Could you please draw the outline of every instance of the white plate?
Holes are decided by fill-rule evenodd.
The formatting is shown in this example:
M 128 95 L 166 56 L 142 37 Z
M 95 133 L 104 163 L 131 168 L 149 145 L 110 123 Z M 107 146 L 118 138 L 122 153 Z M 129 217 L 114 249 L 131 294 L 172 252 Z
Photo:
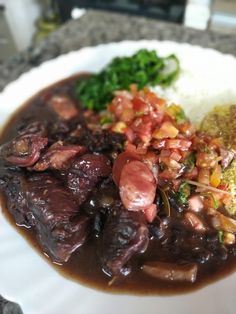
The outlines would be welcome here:
M 0 294 L 19 303 L 25 314 L 125 314 L 160 313 L 164 314 L 171 313 L 180 314 L 197 313 L 210 314 L 235 313 L 236 305 L 235 291 L 236 287 L 236 273 L 231 275 L 224 279 L 195 292 L 183 295 L 163 297 L 156 296 L 152 297 L 108 294 L 84 287 L 64 278 L 46 263 L 8 223 L 0 212 Z M 8 85 L 0 96 L 0 125 L 4 124 L 12 112 L 31 96 L 41 89 L 54 82 L 78 72 L 85 71 L 98 71 L 116 55 L 129 55 L 141 48 L 155 49 L 162 55 L 173 53 L 177 54 L 181 62 L 181 74 L 178 81 L 170 88 L 165 91 L 167 95 L 182 103 L 189 114 L 197 121 L 212 105 L 236 102 L 236 88 L 235 84 L 236 60 L 233 56 L 225 55 L 213 50 L 171 42 L 143 41 L 136 42 L 127 41 L 119 43 L 113 43 L 90 48 L 85 48 L 59 57 L 47 62 L 23 75 L 16 81 Z

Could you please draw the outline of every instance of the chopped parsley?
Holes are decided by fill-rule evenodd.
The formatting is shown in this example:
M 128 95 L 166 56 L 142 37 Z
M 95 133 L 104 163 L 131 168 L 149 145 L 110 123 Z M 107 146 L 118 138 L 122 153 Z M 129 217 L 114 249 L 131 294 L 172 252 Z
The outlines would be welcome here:
M 190 170 L 193 169 L 196 163 L 196 156 L 194 152 L 192 152 L 188 154 L 184 161 L 184 165 L 188 166 Z
M 106 108 L 106 104 L 110 102 L 113 96 L 113 92 L 117 90 L 128 90 L 130 85 L 134 83 L 140 89 L 147 85 L 151 86 L 160 85 L 166 86 L 170 85 L 177 76 L 179 72 L 179 61 L 175 55 L 171 55 L 166 57 L 159 57 L 156 53 L 156 51 L 149 51 L 145 49 L 140 50 L 132 56 L 128 57 L 115 57 L 100 73 L 91 75 L 88 79 L 77 82 L 75 91 L 76 95 L 81 101 L 85 108 L 100 111 Z
M 190 195 L 190 185 L 188 183 L 184 182 L 180 185 L 178 192 L 177 191 L 177 195 L 178 201 L 182 204 L 186 204 L 188 200 L 188 198 Z
M 108 116 L 105 116 L 100 119 L 100 124 L 102 125 L 109 124 L 113 122 L 113 119 L 112 118 Z
M 177 124 L 180 124 L 186 121 L 187 119 L 187 118 L 183 110 L 181 109 L 180 111 L 176 113 L 175 117 Z

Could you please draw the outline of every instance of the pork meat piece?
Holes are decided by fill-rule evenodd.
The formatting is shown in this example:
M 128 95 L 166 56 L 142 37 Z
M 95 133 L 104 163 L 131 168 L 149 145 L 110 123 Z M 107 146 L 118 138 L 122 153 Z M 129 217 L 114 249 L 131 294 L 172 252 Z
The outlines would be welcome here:
M 20 132 L 19 131 L 17 136 L 7 143 L 3 144 L 0 148 L 0 157 L 2 157 L 7 161 L 12 164 L 16 166 L 23 167 L 27 167 L 31 166 L 35 164 L 39 158 L 42 150 L 48 143 L 47 133 L 44 125 L 39 122 L 33 122 Z
M 68 187 L 72 192 L 76 199 L 78 204 L 82 204 L 86 199 L 91 191 L 95 188 L 96 185 L 102 177 L 107 177 L 111 172 L 111 167 L 109 159 L 104 155 L 89 154 L 85 154 L 74 161 L 68 173 L 67 178 L 67 183 Z
M 31 214 L 27 203 L 26 194 L 27 188 L 27 184 L 26 180 L 23 175 L 19 174 L 13 174 L 7 176 L 3 178 L 4 184 L 1 190 L 5 193 L 7 200 L 7 207 L 13 216 L 17 225 L 22 226 L 29 228 L 34 225 L 34 218 Z
M 34 217 L 37 236 L 40 244 L 48 255 L 56 262 L 66 262 L 74 251 L 85 242 L 89 234 L 90 229 L 89 224 L 90 219 L 86 216 L 80 214 L 77 205 L 71 196 L 70 192 L 63 187 L 59 181 L 55 178 L 45 174 L 38 174 L 33 176 L 28 180 L 27 197 L 28 205 Z
M 90 232 L 90 218 L 80 213 L 79 209 L 70 192 L 62 186 L 61 182 L 57 179 L 47 174 L 42 173 L 33 175 L 27 179 L 15 176 L 6 189 L 6 193 L 8 202 L 8 207 L 10 211 L 14 216 L 17 224 L 35 228 L 37 238 L 45 253 L 55 262 L 61 263 L 68 261 L 72 253 L 85 242 Z
M 69 120 L 79 115 L 79 112 L 74 101 L 72 99 L 65 95 L 53 95 L 51 99 L 49 100 L 49 104 L 58 116 L 63 120 Z
M 103 269 L 105 273 L 111 276 L 116 276 L 122 274 L 122 269 L 129 260 L 134 254 L 140 253 L 145 251 L 148 245 L 149 241 L 149 233 L 146 221 L 142 212 L 129 211 L 117 205 L 110 214 L 104 228 L 101 239 L 101 244 L 100 257 Z
M 70 165 L 71 162 L 75 156 L 84 154 L 86 150 L 87 149 L 83 146 L 77 145 L 65 145 L 64 146 L 62 142 L 58 142 L 50 146 L 48 150 L 42 155 L 38 161 L 33 167 L 32 169 L 38 171 L 44 171 L 49 168 L 52 169 L 63 170 L 67 169 Z

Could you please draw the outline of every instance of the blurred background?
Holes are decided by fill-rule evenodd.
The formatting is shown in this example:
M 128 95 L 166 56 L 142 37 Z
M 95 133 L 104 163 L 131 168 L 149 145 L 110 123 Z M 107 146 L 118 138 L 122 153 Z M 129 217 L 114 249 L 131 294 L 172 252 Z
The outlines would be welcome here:
M 0 64 L 16 53 L 25 49 L 32 44 L 37 43 L 70 19 L 79 19 L 85 14 L 87 9 L 107 10 L 113 12 L 125 13 L 181 24 L 185 26 L 203 30 L 210 30 L 225 33 L 236 33 L 236 0 L 136 0 L 93 0 L 89 1 L 83 0 L 0 0 Z

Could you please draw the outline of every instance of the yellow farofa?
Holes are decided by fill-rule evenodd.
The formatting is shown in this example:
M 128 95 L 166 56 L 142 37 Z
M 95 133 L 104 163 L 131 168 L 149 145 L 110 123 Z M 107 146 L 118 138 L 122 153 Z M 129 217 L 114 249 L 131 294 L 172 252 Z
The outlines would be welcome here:
M 236 105 L 226 105 L 222 106 L 218 106 L 208 113 L 206 117 L 203 120 L 200 127 L 201 130 L 204 131 L 213 136 L 222 138 L 225 146 L 229 149 L 236 151 L 236 139 L 235 135 L 236 129 L 236 119 L 235 121 L 236 113 Z M 236 159 L 234 159 L 228 168 L 223 171 L 222 178 L 224 182 L 228 184 L 229 190 L 232 194 L 233 198 L 231 205 L 226 208 L 231 215 L 236 215 Z

